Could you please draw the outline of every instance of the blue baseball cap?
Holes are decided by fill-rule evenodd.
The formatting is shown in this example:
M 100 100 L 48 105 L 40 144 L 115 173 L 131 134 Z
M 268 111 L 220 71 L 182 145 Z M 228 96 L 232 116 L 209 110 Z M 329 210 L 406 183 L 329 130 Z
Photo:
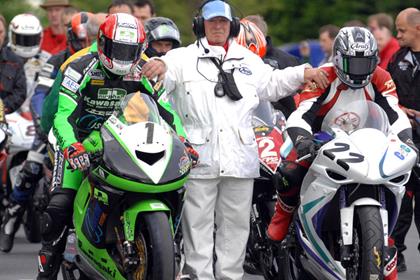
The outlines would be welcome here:
M 232 20 L 231 8 L 230 5 L 223 1 L 218 0 L 214 0 L 209 2 L 203 6 L 202 11 L 202 15 L 205 20 L 208 20 L 215 17 L 223 17 L 229 20 L 229 21 L 233 21 Z

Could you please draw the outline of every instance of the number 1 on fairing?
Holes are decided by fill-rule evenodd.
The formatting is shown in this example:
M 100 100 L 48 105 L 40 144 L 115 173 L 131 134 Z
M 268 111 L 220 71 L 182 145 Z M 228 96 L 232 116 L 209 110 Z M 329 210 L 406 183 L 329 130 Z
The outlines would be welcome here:
M 154 127 L 154 123 L 150 122 L 149 122 L 145 124 L 145 126 L 148 130 L 147 132 L 147 136 L 146 143 L 148 144 L 152 144 L 153 142 Z

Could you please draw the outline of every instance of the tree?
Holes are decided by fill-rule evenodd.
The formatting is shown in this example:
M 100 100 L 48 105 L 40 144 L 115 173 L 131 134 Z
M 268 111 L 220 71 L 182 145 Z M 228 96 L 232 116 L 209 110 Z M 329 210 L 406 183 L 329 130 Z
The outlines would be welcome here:
M 418 0 L 390 0 L 386 1 L 380 0 L 293 0 L 231 0 L 230 2 L 237 16 L 242 17 L 251 14 L 261 14 L 269 24 L 269 32 L 277 45 L 289 42 L 294 42 L 309 38 L 317 38 L 319 28 L 323 25 L 331 23 L 340 26 L 347 21 L 354 19 L 365 21 L 370 14 L 381 12 L 385 12 L 395 17 L 400 10 L 409 7 L 418 7 Z M 195 40 L 191 27 L 193 18 L 197 13 L 197 9 L 203 0 L 154 0 L 158 16 L 168 17 L 174 20 L 180 29 L 184 45 L 191 43 Z M 41 17 L 45 23 L 45 12 L 41 9 L 32 7 L 21 0 L 2 0 L 2 12 L 8 21 L 16 14 L 30 11 Z M 81 10 L 95 12 L 105 12 L 111 0 L 96 0 L 92 1 L 80 0 L 69 0 L 73 5 Z

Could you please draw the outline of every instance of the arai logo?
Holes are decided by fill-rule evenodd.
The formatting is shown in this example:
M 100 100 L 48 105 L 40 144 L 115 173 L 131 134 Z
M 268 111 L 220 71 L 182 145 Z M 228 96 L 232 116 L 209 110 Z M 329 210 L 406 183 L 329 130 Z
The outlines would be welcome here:
M 366 43 L 363 43 L 357 42 L 353 44 L 352 43 L 351 47 L 353 50 L 358 51 L 366 51 L 369 47 L 370 46 Z

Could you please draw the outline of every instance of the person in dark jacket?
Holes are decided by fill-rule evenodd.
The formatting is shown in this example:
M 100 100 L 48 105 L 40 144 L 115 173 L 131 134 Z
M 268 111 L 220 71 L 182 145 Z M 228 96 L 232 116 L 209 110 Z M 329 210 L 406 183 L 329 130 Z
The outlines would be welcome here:
M 13 53 L 10 49 L 6 47 L 5 41 L 6 35 L 6 22 L 3 16 L 0 15 L 0 97 L 4 104 L 4 109 L 5 113 L 11 113 L 18 109 L 22 105 L 26 98 L 26 79 L 24 71 L 24 60 Z
M 268 29 L 267 24 L 262 16 L 258 15 L 250 15 L 244 18 L 250 21 L 257 25 L 258 28 L 262 31 L 265 36 L 266 42 L 266 53 L 263 58 L 264 62 L 270 65 L 276 69 L 283 69 L 289 67 L 296 66 L 300 64 L 296 57 L 278 48 L 273 45 L 271 37 L 267 35 Z M 277 102 L 272 103 L 275 109 L 279 110 L 287 117 L 296 109 L 296 105 L 295 101 L 293 97 L 289 96 L 284 98 Z
M 395 53 L 388 65 L 388 69 L 396 85 L 400 106 L 406 113 L 410 119 L 413 129 L 413 140 L 417 147 L 420 148 L 420 10 L 413 8 L 409 8 L 400 12 L 396 19 L 397 39 L 400 45 L 400 50 Z M 407 270 L 403 253 L 406 248 L 405 244 L 405 238 L 412 223 L 413 213 L 413 199 L 415 200 L 414 213 L 414 218 L 417 229 L 420 236 L 420 190 L 419 169 L 414 168 L 409 181 L 406 186 L 406 193 L 403 199 L 397 224 L 392 234 L 398 251 L 397 268 L 399 272 Z M 417 248 L 420 250 L 420 243 Z

